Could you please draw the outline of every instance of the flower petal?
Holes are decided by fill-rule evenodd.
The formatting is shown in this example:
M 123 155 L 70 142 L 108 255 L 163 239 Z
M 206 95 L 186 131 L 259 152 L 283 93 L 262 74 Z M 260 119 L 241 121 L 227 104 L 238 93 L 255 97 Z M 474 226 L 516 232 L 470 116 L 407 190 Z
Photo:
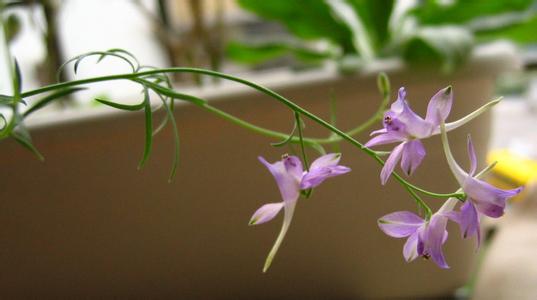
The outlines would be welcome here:
M 397 212 L 391 213 L 382 217 L 378 221 L 378 225 L 383 232 L 391 237 L 400 238 L 409 236 L 415 233 L 420 226 L 424 223 L 423 219 L 417 215 L 411 212 L 405 211 L 401 211 Z
M 451 86 L 449 86 L 443 89 L 442 89 L 435 94 L 431 99 L 428 105 L 427 112 L 425 120 L 431 123 L 435 128 L 439 126 L 442 121 L 445 121 L 449 114 L 452 106 L 453 100 L 453 95 Z
M 389 131 L 389 132 L 382 134 L 376 136 L 369 140 L 364 146 L 369 148 L 374 146 L 387 144 L 404 141 L 406 138 L 404 135 L 399 132 L 395 131 Z
M 480 233 L 480 223 L 479 216 L 477 210 L 472 201 L 466 201 L 461 207 L 459 212 L 450 212 L 446 214 L 448 218 L 457 223 L 458 223 L 460 228 L 462 237 L 464 238 L 468 238 L 476 235 L 477 239 L 477 247 L 479 247 L 481 238 Z
M 422 138 L 429 137 L 432 133 L 434 128 L 431 123 L 425 120 L 415 113 L 410 107 L 406 99 L 406 93 L 404 88 L 400 88 L 399 93 L 398 99 L 391 105 L 391 110 L 386 114 L 390 114 L 391 120 L 390 122 L 396 124 L 403 124 L 405 129 L 401 130 L 407 135 L 418 138 Z M 387 127 L 388 131 L 391 129 Z
M 471 201 L 473 201 L 478 211 L 490 217 L 497 218 L 503 215 L 503 212 L 506 205 L 506 200 L 516 195 L 522 191 L 522 187 L 510 190 L 504 190 L 497 188 L 486 182 L 469 176 L 464 183 L 463 190 Z
M 300 190 L 299 185 L 300 180 L 297 180 L 296 176 L 298 171 L 296 165 L 294 168 L 288 161 L 287 168 L 283 161 L 278 161 L 272 164 L 269 163 L 261 156 L 257 158 L 267 167 L 274 177 L 280 191 L 282 198 L 285 202 L 292 202 L 298 199 Z M 288 172 L 288 169 L 292 171 L 293 172 Z
M 339 162 L 341 157 L 341 153 L 331 153 L 321 156 L 314 161 L 313 162 L 310 167 L 310 170 L 318 168 L 331 167 L 336 166 Z
M 440 267 L 445 269 L 449 267 L 446 262 L 442 249 L 442 245 L 445 244 L 447 231 L 446 232 L 447 218 L 442 215 L 433 215 L 425 231 L 424 239 L 426 242 L 424 251 L 431 256 L 432 260 Z
M 381 128 L 383 129 L 376 130 L 371 132 L 370 135 L 371 136 L 381 134 L 387 133 L 389 131 L 385 128 Z
M 402 152 L 401 167 L 404 172 L 408 175 L 412 175 L 417 168 L 421 163 L 423 159 L 426 154 L 425 148 L 420 140 L 413 140 L 406 143 Z
M 310 172 L 306 173 L 303 178 L 300 184 L 300 188 L 302 190 L 316 187 L 322 183 L 326 179 L 347 173 L 351 171 L 351 169 L 347 167 L 343 166 L 335 166 L 333 167 L 327 167 L 311 169 Z
M 467 140 L 467 149 L 470 162 L 470 168 L 469 175 L 472 176 L 474 175 L 477 168 L 477 160 L 474 146 L 473 145 L 470 135 L 468 135 Z
M 403 249 L 403 255 L 406 261 L 409 262 L 413 261 L 415 259 L 419 256 L 417 251 L 418 239 L 418 233 L 417 231 L 412 234 L 409 237 L 405 243 Z
M 408 135 L 405 124 L 400 120 L 399 119 L 399 113 L 397 113 L 391 110 L 389 110 L 384 114 L 383 121 L 383 125 L 386 132 L 398 132 L 404 135 Z M 376 133 L 380 133 L 380 130 L 377 130 Z
M 398 114 L 402 112 L 404 110 L 404 106 L 406 102 L 406 90 L 404 87 L 400 87 L 400 88 L 398 91 L 398 97 L 391 106 L 390 109 L 391 110 L 396 113 Z
M 298 183 L 302 179 L 303 173 L 303 168 L 301 160 L 296 156 L 287 156 L 286 154 L 282 160 L 284 164 L 286 170 L 289 174 L 295 178 Z
M 382 185 L 384 185 L 387 181 L 392 173 L 397 163 L 400 160 L 402 153 L 406 143 L 405 141 L 394 148 L 391 153 L 387 160 L 386 160 L 383 168 L 382 168 L 380 176 Z
M 284 206 L 284 220 L 279 234 L 265 261 L 263 269 L 264 274 L 268 270 L 280 246 L 283 241 L 291 223 L 293 217 L 296 201 L 291 203 L 286 203 Z
M 280 203 L 272 203 L 266 204 L 260 207 L 253 215 L 250 221 L 249 220 L 249 225 L 256 225 L 264 223 L 269 221 L 273 219 L 283 207 L 285 203 L 281 202 L 278 202 Z

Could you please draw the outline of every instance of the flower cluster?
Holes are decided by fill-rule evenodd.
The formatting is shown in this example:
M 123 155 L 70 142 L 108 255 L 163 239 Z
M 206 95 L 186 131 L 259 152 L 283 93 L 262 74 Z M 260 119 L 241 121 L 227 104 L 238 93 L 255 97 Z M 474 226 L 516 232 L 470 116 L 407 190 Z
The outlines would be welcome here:
M 449 221 L 455 222 L 459 225 L 463 238 L 476 236 L 478 247 L 480 243 L 480 219 L 483 215 L 495 218 L 502 216 L 508 199 L 518 194 L 522 188 L 507 190 L 499 189 L 479 179 L 480 174 L 476 175 L 477 161 L 474 147 L 469 135 L 467 145 L 470 162 L 470 172 L 465 172 L 454 159 L 448 142 L 447 131 L 457 128 L 479 115 L 498 101 L 493 101 L 459 120 L 446 124 L 453 102 L 453 92 L 451 87 L 447 87 L 437 92 L 430 100 L 425 118 L 421 117 L 411 109 L 404 88 L 400 88 L 397 99 L 383 117 L 383 128 L 372 132 L 373 137 L 364 146 L 369 147 L 393 143 L 399 143 L 390 153 L 381 171 L 380 177 L 382 185 L 386 183 L 399 161 L 402 169 L 406 175 L 411 176 L 421 163 L 427 152 L 421 140 L 440 134 L 448 165 L 460 186 L 459 194 L 464 196 L 448 198 L 438 211 L 421 216 L 409 211 L 394 212 L 381 217 L 378 221 L 379 228 L 389 236 L 397 238 L 407 238 L 403 248 L 403 257 L 410 262 L 418 257 L 431 258 L 440 268 L 449 268 L 443 253 L 442 248 L 448 238 L 446 227 Z M 328 178 L 347 173 L 350 169 L 339 164 L 341 154 L 327 154 L 314 161 L 306 172 L 299 157 L 284 155 L 281 160 L 271 164 L 261 157 L 259 159 L 273 175 L 279 188 L 283 201 L 263 205 L 253 215 L 250 221 L 250 225 L 262 224 L 271 220 L 283 209 L 284 215 L 282 228 L 266 260 L 263 271 L 268 269 L 290 226 L 297 201 L 303 191 L 314 188 Z M 463 202 L 457 211 L 458 203 Z
M 397 238 L 408 237 L 403 249 L 404 258 L 408 261 L 412 261 L 417 257 L 431 258 L 440 268 L 449 268 L 442 252 L 442 245 L 446 242 L 448 235 L 446 228 L 448 219 L 458 223 L 463 237 L 467 238 L 476 236 L 478 247 L 480 242 L 480 219 L 482 215 L 497 218 L 502 216 L 508 199 L 520 193 L 521 187 L 510 190 L 503 190 L 495 187 L 479 179 L 476 174 L 477 162 L 475 151 L 469 135 L 467 145 L 471 165 L 468 173 L 463 170 L 453 157 L 448 141 L 445 121 L 451 108 L 452 101 L 452 89 L 448 87 L 439 91 L 429 102 L 426 119 L 422 119 L 409 108 L 404 88 L 400 89 L 398 98 L 384 117 L 384 129 L 372 132 L 379 135 L 371 139 L 366 145 L 371 146 L 402 141 L 391 153 L 381 173 L 381 182 L 384 184 L 392 172 L 397 161 L 402 157 L 402 168 L 409 176 L 416 169 L 425 155 L 425 151 L 419 139 L 425 138 L 440 133 L 442 137 L 442 143 L 448 164 L 455 178 L 466 196 L 463 204 L 455 211 L 459 199 L 449 198 L 440 209 L 429 218 L 424 219 L 411 212 L 405 211 L 391 213 L 380 218 L 378 222 L 380 229 L 388 235 Z

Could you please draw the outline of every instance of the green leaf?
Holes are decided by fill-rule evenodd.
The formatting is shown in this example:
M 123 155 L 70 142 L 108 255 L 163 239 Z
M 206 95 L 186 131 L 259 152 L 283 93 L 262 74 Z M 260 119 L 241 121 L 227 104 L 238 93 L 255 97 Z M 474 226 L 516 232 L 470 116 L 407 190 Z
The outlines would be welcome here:
M 164 119 L 161 122 L 153 131 L 152 135 L 155 136 L 163 130 L 167 124 L 169 120 L 168 116 L 166 115 Z
M 82 62 L 83 59 L 89 55 L 84 55 L 79 57 L 78 57 L 75 62 L 73 69 L 74 70 L 74 74 L 77 74 L 78 69 L 80 62 Z
M 134 55 L 130 52 L 120 48 L 113 48 L 106 51 L 109 53 L 119 53 L 124 54 L 132 58 L 134 61 L 137 67 L 136 66 L 136 70 L 139 70 L 140 68 L 140 64 L 136 56 Z
M 12 96 L 8 96 L 6 95 L 0 94 L 0 105 L 4 105 L 3 106 L 7 105 L 11 105 L 13 103 L 14 99 Z
M 15 58 L 14 60 L 14 71 L 13 86 L 14 96 L 16 101 L 20 100 L 20 96 L 22 88 L 22 78 L 19 65 L 17 60 Z
M 0 113 L 0 119 L 2 122 L 1 127 L 0 125 L 0 130 L 3 131 L 6 127 L 8 123 L 8 122 L 4 115 Z
M 153 83 L 143 79 L 137 78 L 132 80 L 139 83 L 140 83 L 148 87 L 153 90 L 157 93 L 174 99 L 178 99 L 193 103 L 197 105 L 202 105 L 206 103 L 206 100 L 190 95 L 179 93 L 173 90 Z
M 297 124 L 295 120 L 295 122 L 293 128 L 291 132 L 288 136 L 288 137 L 283 140 L 283 141 L 272 143 L 270 143 L 271 146 L 276 147 L 281 147 L 287 144 L 291 141 L 294 136 L 294 134 L 297 128 Z
M 158 95 L 162 102 L 167 114 L 169 120 L 172 126 L 173 133 L 174 137 L 174 154 L 172 163 L 172 167 L 170 173 L 168 181 L 172 182 L 175 177 L 177 168 L 179 163 L 180 140 L 176 122 L 173 113 L 173 106 L 174 101 L 170 101 L 170 107 L 167 106 L 164 97 Z
M 403 56 L 408 63 L 416 67 L 420 67 L 431 68 L 431 66 L 440 66 L 442 72 L 450 72 L 465 61 L 473 45 L 473 37 L 468 31 L 458 27 L 446 26 L 441 27 L 430 27 L 422 28 L 412 37 L 408 40 L 403 49 Z
M 95 102 L 96 101 L 100 103 L 117 109 L 129 111 L 137 111 L 143 109 L 145 106 L 145 102 L 142 102 L 138 104 L 132 105 L 123 104 L 106 100 L 101 98 L 95 98 Z
M 334 16 L 337 17 L 340 22 L 346 25 L 348 29 L 352 32 L 352 40 L 354 47 L 362 58 L 367 61 L 371 60 L 375 57 L 375 53 L 369 33 L 366 29 L 366 27 L 363 23 L 362 19 L 354 7 L 350 5 L 347 1 L 341 0 L 326 0 L 326 2 L 330 8 Z
M 274 1 L 246 0 L 238 0 L 237 3 L 243 8 L 252 12 L 265 19 L 279 22 L 285 26 L 290 32 L 299 38 L 309 40 L 315 40 L 326 39 L 341 47 L 342 53 L 356 53 L 352 41 L 352 34 L 345 25 L 340 23 L 331 13 L 329 8 L 324 0 L 296 0 Z
M 15 37 L 20 33 L 21 29 L 21 24 L 20 20 L 18 16 L 14 14 L 10 14 L 5 21 L 6 37 L 7 43 L 8 43 L 12 42 Z
M 11 133 L 11 136 L 19 143 L 24 147 L 31 151 L 39 160 L 44 161 L 44 157 L 43 156 L 37 149 L 33 144 L 32 141 L 30 134 L 22 123 L 18 123 L 18 124 L 15 128 Z
M 495 40 L 500 39 L 508 39 L 516 43 L 523 44 L 531 44 L 537 42 L 537 14 L 532 17 L 527 19 L 522 22 L 514 24 L 507 26 L 485 30 L 476 31 L 475 33 L 477 41 L 483 42 Z
M 327 51 L 326 52 L 322 52 L 300 46 L 291 45 L 290 43 L 282 42 L 272 42 L 255 45 L 238 42 L 234 41 L 229 43 L 226 49 L 226 53 L 228 57 L 237 62 L 248 64 L 257 64 L 287 55 L 292 55 L 302 62 L 315 63 L 327 58 L 335 56 L 334 54 Z
M 307 145 L 316 151 L 321 155 L 325 155 L 327 153 L 323 146 L 320 144 L 316 143 L 312 143 Z
M 24 112 L 23 116 L 25 117 L 45 106 L 49 103 L 55 100 L 77 92 L 83 90 L 87 89 L 86 88 L 80 87 L 75 87 L 73 88 L 66 88 L 50 94 L 40 99 L 31 107 L 26 111 Z
M 77 74 L 80 63 L 86 58 L 93 56 L 98 56 L 97 63 L 98 63 L 107 56 L 111 56 L 116 57 L 127 63 L 131 68 L 132 72 L 136 72 L 139 67 L 134 65 L 130 60 L 122 55 L 117 53 L 120 49 L 112 49 L 112 51 L 94 51 L 79 55 L 68 60 L 61 65 L 58 69 L 56 76 L 59 81 L 61 72 L 65 69 L 66 66 L 75 61 L 73 68 L 75 74 Z M 135 60 L 136 64 L 137 62 L 136 58 Z M 124 51 L 127 53 L 129 52 Z
M 390 40 L 390 32 L 388 26 L 394 6 L 394 0 L 346 0 L 354 9 L 354 10 L 359 16 L 368 34 L 373 47 L 377 53 L 381 51 Z
M 143 104 L 144 102 L 145 122 L 145 142 L 143 156 L 140 162 L 139 161 L 138 169 L 141 169 L 147 161 L 150 155 L 152 147 L 153 128 L 152 127 L 152 114 L 151 105 L 148 88 L 144 87 L 144 99 Z
M 417 7 L 410 11 L 410 14 L 416 17 L 421 24 L 435 25 L 444 24 L 461 24 L 473 20 L 477 18 L 515 12 L 521 12 L 531 8 L 535 1 L 533 0 L 512 0 L 508 1 L 500 0 L 487 0 L 479 1 L 457 0 L 449 1 L 425 0 L 420 2 Z

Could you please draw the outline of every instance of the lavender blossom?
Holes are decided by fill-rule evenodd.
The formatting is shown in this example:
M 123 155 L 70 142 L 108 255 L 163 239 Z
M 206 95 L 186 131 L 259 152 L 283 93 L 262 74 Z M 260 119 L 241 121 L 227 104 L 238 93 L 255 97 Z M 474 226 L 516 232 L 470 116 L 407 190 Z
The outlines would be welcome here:
M 459 224 L 464 239 L 476 235 L 479 247 L 480 239 L 480 214 L 495 218 L 501 217 L 504 213 L 507 199 L 515 196 L 522 191 L 522 187 L 509 190 L 505 190 L 497 188 L 484 181 L 478 179 L 475 175 L 477 164 L 476 153 L 472 142 L 470 136 L 468 136 L 467 143 L 467 148 L 470 161 L 470 170 L 468 174 L 458 165 L 453 156 L 450 149 L 444 124 L 442 122 L 441 126 L 442 142 L 449 167 L 467 197 L 466 202 L 461 207 L 459 211 L 446 214 L 451 219 Z
M 447 217 L 440 211 L 431 216 L 428 221 L 411 212 L 405 211 L 395 212 L 384 216 L 378 220 L 378 225 L 383 232 L 392 237 L 399 238 L 408 238 L 403 248 L 403 255 L 407 262 L 414 261 L 419 255 L 427 259 L 431 258 L 440 268 L 449 268 L 446 262 L 442 249 L 443 244 L 446 242 L 448 235 L 446 228 L 447 222 Z
M 284 218 L 281 230 L 266 260 L 263 270 L 263 273 L 267 271 L 283 240 L 291 223 L 295 207 L 300 194 L 300 190 L 308 189 L 316 187 L 328 178 L 343 174 L 349 172 L 350 168 L 338 165 L 341 155 L 339 154 L 327 154 L 316 159 L 311 165 L 309 172 L 303 170 L 302 163 L 298 157 L 285 155 L 282 160 L 271 164 L 266 161 L 262 156 L 258 159 L 267 167 L 274 177 L 278 186 L 283 200 L 282 202 L 265 204 L 254 213 L 249 223 L 251 225 L 261 224 L 272 220 L 279 212 L 283 207 L 284 211 Z
M 384 128 L 379 130 L 374 131 L 370 134 L 375 136 L 364 145 L 368 147 L 399 142 L 401 143 L 393 149 L 385 163 L 380 175 L 382 184 L 386 183 L 398 162 L 401 161 L 401 168 L 409 176 L 413 174 L 424 158 L 426 152 L 421 140 L 440 133 L 440 123 L 445 121 L 450 112 L 453 100 L 452 88 L 449 86 L 439 91 L 431 98 L 429 102 L 425 119 L 422 118 L 411 109 L 406 99 L 406 92 L 404 86 L 399 89 L 397 100 L 391 105 L 390 110 L 385 113 L 383 122 Z M 495 104 L 499 102 L 500 98 L 486 104 L 465 117 L 453 122 L 446 124 L 447 131 L 452 130 L 461 126 L 479 115 Z

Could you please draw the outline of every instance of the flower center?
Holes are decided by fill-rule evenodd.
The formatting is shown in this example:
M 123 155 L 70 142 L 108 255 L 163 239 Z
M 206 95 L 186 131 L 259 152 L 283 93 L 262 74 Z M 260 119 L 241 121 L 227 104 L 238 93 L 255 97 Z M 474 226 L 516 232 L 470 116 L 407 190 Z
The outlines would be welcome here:
M 384 119 L 385 124 L 390 125 L 391 125 L 392 121 L 392 118 L 390 116 L 386 116 Z

